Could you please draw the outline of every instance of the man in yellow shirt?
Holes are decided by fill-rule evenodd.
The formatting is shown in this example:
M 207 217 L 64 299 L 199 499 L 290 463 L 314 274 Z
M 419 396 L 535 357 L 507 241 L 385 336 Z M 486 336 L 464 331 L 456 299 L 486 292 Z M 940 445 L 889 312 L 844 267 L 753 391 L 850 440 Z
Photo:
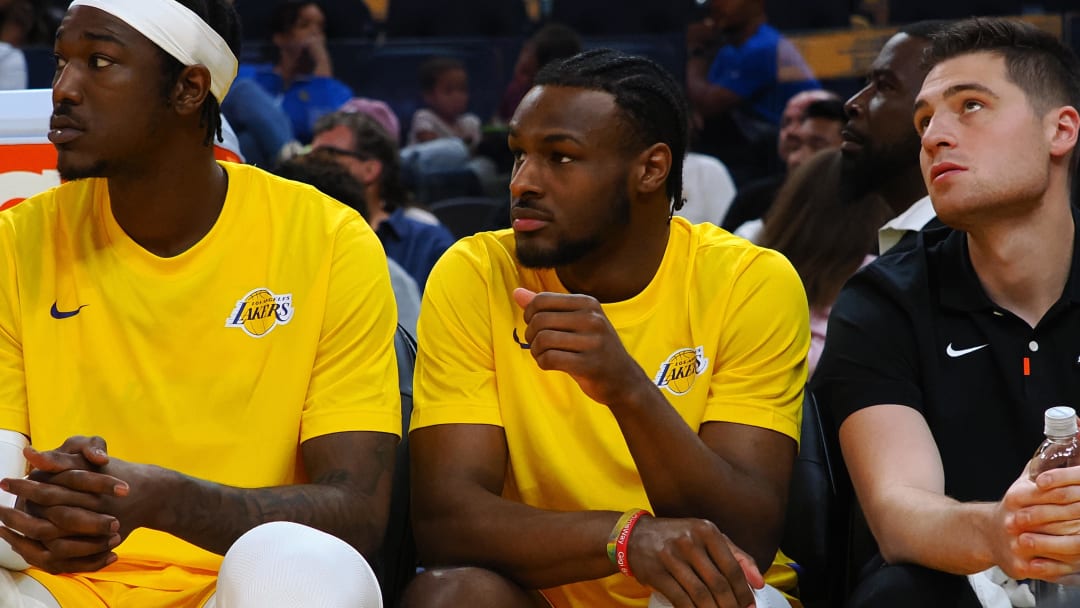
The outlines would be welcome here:
M 25 500 L 16 508 L 0 508 L 0 535 L 15 552 L 0 557 L 7 568 L 31 567 L 11 577 L 0 571 L 0 594 L 9 578 L 24 595 L 63 607 L 328 606 L 380 605 L 377 585 L 365 560 L 379 546 L 388 514 L 393 455 L 401 422 L 393 342 L 395 310 L 384 254 L 375 235 L 357 213 L 311 188 L 271 176 L 253 167 L 215 162 L 211 144 L 219 123 L 219 106 L 235 74 L 239 29 L 234 10 L 221 0 L 75 0 L 58 31 L 50 140 L 58 147 L 58 170 L 68 183 L 0 213 L 0 430 L 0 448 L 29 439 L 35 448 L 24 452 L 34 472 L 20 480 L 22 464 L 0 450 L 1 488 Z
M 756 564 L 771 564 L 777 550 L 791 469 L 796 454 L 809 335 L 806 300 L 798 278 L 786 260 L 709 224 L 692 225 L 671 213 L 681 202 L 681 165 L 686 146 L 687 109 L 677 82 L 654 62 L 608 50 L 590 51 L 544 69 L 509 124 L 509 144 L 515 160 L 511 186 L 513 229 L 463 239 L 434 268 L 422 306 L 411 438 L 415 532 L 425 571 L 406 592 L 406 607 L 475 606 L 646 606 L 652 589 L 679 606 L 767 606 L 780 595 L 750 592 L 764 584 Z

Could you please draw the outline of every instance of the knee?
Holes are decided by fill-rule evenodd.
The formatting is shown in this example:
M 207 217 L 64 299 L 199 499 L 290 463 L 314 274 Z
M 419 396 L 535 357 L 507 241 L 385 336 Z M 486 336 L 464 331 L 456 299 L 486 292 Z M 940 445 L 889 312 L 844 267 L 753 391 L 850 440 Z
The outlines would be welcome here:
M 406 588 L 401 604 L 401 608 L 456 608 L 460 606 L 470 606 L 471 608 L 492 607 L 506 608 L 531 605 L 528 597 L 522 589 L 510 580 L 489 570 L 467 567 L 441 570 L 428 570 L 415 577 Z
M 309 527 L 289 522 L 272 522 L 252 529 L 238 539 L 225 555 L 219 574 L 216 604 L 222 608 L 282 608 L 304 605 L 335 607 L 382 607 L 379 585 L 372 570 L 362 555 L 345 542 L 331 535 Z

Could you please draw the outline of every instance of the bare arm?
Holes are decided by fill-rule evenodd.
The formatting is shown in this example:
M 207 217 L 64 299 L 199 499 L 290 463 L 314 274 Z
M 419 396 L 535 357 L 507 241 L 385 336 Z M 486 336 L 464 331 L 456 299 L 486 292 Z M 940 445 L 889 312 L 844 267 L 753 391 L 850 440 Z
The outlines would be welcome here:
M 657 516 L 668 517 L 699 517 L 712 521 L 761 564 L 770 564 L 781 535 L 788 483 L 797 448 L 794 440 L 774 431 L 746 425 L 720 422 L 704 423 L 698 435 L 683 420 L 640 366 L 629 356 L 596 300 L 583 295 L 538 294 L 530 300 L 527 291 L 519 289 L 514 295 L 525 308 L 525 318 L 529 325 L 526 336 L 540 369 L 568 372 L 591 398 L 608 406 L 619 424 Z
M 507 454 L 504 431 L 496 426 L 454 424 L 421 428 L 410 434 L 413 471 L 413 513 L 416 539 L 423 561 L 429 566 L 480 566 L 497 571 L 527 589 L 545 588 L 604 577 L 618 572 L 606 555 L 606 541 L 620 513 L 605 511 L 557 512 L 538 509 L 501 497 Z M 752 600 L 747 583 L 759 588 L 764 584 L 751 558 L 729 541 L 713 524 L 697 519 L 649 519 L 640 521 L 630 538 L 631 563 L 638 580 L 661 591 L 671 600 L 690 599 L 697 605 L 747 606 Z
M 980 571 L 1002 561 L 1000 547 L 1004 542 L 1004 526 L 998 503 L 961 503 L 944 494 L 944 473 L 938 449 L 924 418 L 915 409 L 897 405 L 878 405 L 859 410 L 847 418 L 840 427 L 841 446 L 858 498 L 885 560 L 891 563 L 907 562 L 957 574 L 967 574 Z
M 564 513 L 541 510 L 501 497 L 507 462 L 507 449 L 504 430 L 496 426 L 453 424 L 422 428 L 410 433 L 413 491 L 413 515 L 416 539 L 423 563 L 430 566 L 477 565 L 495 570 L 528 588 L 543 588 L 611 575 L 617 571 L 606 555 L 605 543 L 620 514 L 615 512 Z
M 168 471 L 147 487 L 163 496 L 162 509 L 150 517 L 149 527 L 165 531 L 216 553 L 224 553 L 238 537 L 257 525 L 273 521 L 292 521 L 320 529 L 344 540 L 366 556 L 371 556 L 381 544 L 389 512 L 389 501 L 397 438 L 391 434 L 370 432 L 341 432 L 310 439 L 302 445 L 303 459 L 311 482 L 307 484 L 255 489 L 230 487 Z
M 28 538 L 3 535 L 27 561 L 53 571 L 97 570 L 111 561 L 101 545 L 72 546 L 66 539 L 59 547 L 50 546 L 54 540 L 94 531 L 108 540 L 108 522 L 115 518 L 117 538 L 107 545 L 109 549 L 136 528 L 144 527 L 165 531 L 215 553 L 223 554 L 239 536 L 256 526 L 271 521 L 295 521 L 338 536 L 368 556 L 380 545 L 387 518 L 396 436 L 371 432 L 343 432 L 316 437 L 302 444 L 303 458 L 311 483 L 259 489 L 236 488 L 194 478 L 167 469 L 110 458 L 94 472 L 74 467 L 71 455 L 83 453 L 86 441 L 65 443 L 64 451 L 29 453 L 29 461 L 38 468 L 58 472 L 45 478 L 5 480 L 4 485 L 13 493 L 33 504 L 26 512 L 0 508 L 0 520 Z M 116 479 L 124 483 L 122 492 L 110 491 Z M 54 517 L 42 510 L 56 507 L 63 517 Z
M 693 432 L 646 377 L 647 384 L 641 388 L 641 403 L 631 400 L 612 407 L 657 515 L 667 517 L 701 517 L 712 521 L 761 565 L 771 564 L 781 537 L 790 476 L 797 450 L 796 441 L 775 431 L 735 423 L 713 422 L 702 424 L 700 435 Z
M 708 79 L 709 61 L 707 57 L 691 55 L 687 63 L 687 96 L 693 108 L 703 116 L 708 117 L 724 113 L 737 106 L 743 100 L 739 95 L 727 88 L 711 83 Z

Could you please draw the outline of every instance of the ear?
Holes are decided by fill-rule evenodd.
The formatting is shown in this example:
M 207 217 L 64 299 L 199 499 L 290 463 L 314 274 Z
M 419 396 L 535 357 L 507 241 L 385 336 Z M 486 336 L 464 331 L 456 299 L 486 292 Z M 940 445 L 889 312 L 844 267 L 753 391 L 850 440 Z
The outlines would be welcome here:
M 185 66 L 173 88 L 173 107 L 182 115 L 188 115 L 196 113 L 201 110 L 203 103 L 210 94 L 211 76 L 208 69 L 204 65 Z
M 1080 115 L 1075 107 L 1065 106 L 1052 111 L 1049 115 L 1049 128 L 1052 129 L 1050 143 L 1050 152 L 1053 157 L 1065 157 L 1071 152 L 1075 155 L 1077 151 L 1078 136 L 1080 138 Z
M 376 159 L 368 159 L 360 162 L 360 172 L 362 177 L 362 181 L 366 186 L 379 180 L 383 169 L 383 165 L 381 161 Z
M 649 147 L 638 156 L 635 177 L 637 189 L 643 193 L 651 193 L 664 188 L 672 165 L 672 152 L 668 145 L 663 143 L 656 143 Z

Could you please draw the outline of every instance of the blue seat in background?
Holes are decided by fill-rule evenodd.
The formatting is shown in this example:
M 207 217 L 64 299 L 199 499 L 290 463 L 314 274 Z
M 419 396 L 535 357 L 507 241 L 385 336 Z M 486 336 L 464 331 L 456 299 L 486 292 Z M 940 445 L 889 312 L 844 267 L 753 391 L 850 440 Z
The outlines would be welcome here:
M 386 34 L 391 38 L 462 37 L 480 36 L 497 38 L 521 36 L 526 33 L 531 24 L 527 15 L 524 2 L 505 0 L 459 0 L 434 2 L 430 0 L 390 0 L 385 27 Z
M 458 239 L 473 235 L 478 232 L 498 228 L 498 215 L 501 210 L 509 208 L 509 198 L 497 198 L 473 196 L 462 196 L 438 201 L 430 204 L 429 209 L 439 220 Z
M 390 512 L 382 547 L 375 556 L 372 564 L 380 583 L 384 606 L 391 607 L 397 605 L 406 586 L 416 573 L 417 556 L 410 518 L 410 467 L 408 433 L 413 404 L 413 375 L 417 351 L 416 339 L 400 324 L 396 328 L 394 343 L 397 361 L 402 420 L 402 436 L 395 453 L 395 465 L 392 487 Z
M 28 88 L 32 89 L 51 88 L 56 65 L 54 55 L 54 49 L 50 46 L 29 46 L 22 49 L 27 62 L 28 78 Z
M 331 40 L 340 39 L 369 38 L 375 36 L 376 24 L 368 7 L 363 0 L 317 0 L 326 17 L 327 38 Z M 251 40 L 269 44 L 271 35 L 271 17 L 277 5 L 277 0 L 237 0 L 234 4 L 241 19 L 243 36 L 246 41 Z
M 1030 3 L 1023 0 L 952 0 L 948 2 L 942 2 L 938 0 L 906 0 L 902 2 L 889 2 L 889 16 L 890 22 L 898 24 L 915 22 L 927 19 L 960 19 L 974 15 L 987 16 L 1010 15 L 1018 15 L 1024 13 L 1024 5 Z
M 845 28 L 850 25 L 851 7 L 849 0 L 816 0 L 810 3 L 803 0 L 769 0 L 766 4 L 766 11 L 770 25 L 784 32 L 795 30 L 830 29 Z
M 621 0 L 553 0 L 549 20 L 570 26 L 583 36 L 619 36 L 684 32 L 695 5 L 694 0 L 638 0 L 632 3 Z
M 661 34 L 643 34 L 631 36 L 626 35 L 618 36 L 591 36 L 583 38 L 583 45 L 584 49 L 611 48 L 628 54 L 644 56 L 654 60 L 674 75 L 677 81 L 681 83 L 685 78 L 686 57 L 685 46 L 685 32 L 680 32 Z

